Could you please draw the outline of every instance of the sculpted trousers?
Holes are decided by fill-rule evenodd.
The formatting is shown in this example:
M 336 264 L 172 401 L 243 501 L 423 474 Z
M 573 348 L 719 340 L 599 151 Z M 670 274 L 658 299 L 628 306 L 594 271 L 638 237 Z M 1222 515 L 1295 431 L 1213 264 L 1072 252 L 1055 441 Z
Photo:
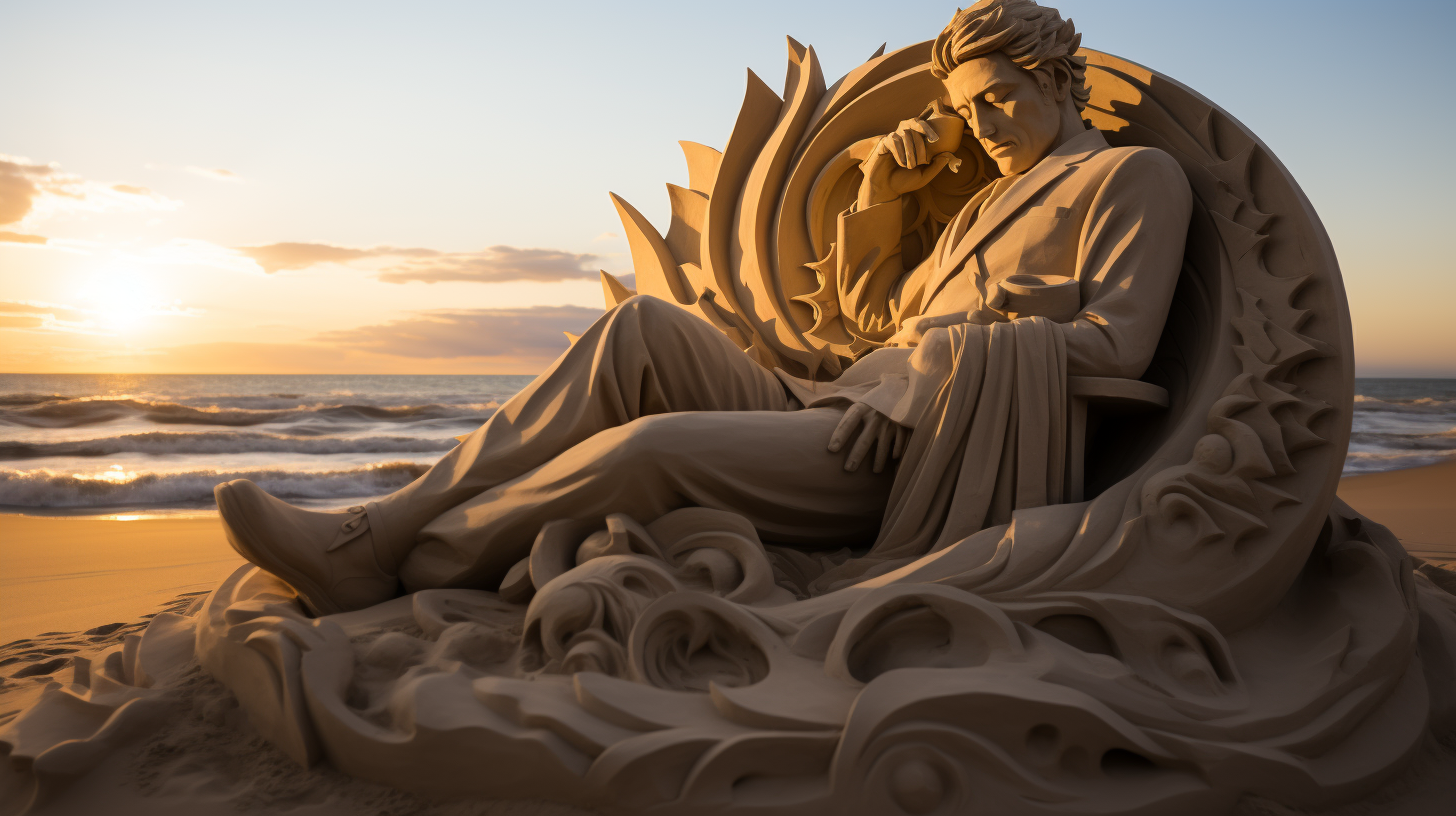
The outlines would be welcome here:
M 680 507 L 699 506 L 734 511 L 750 520 L 767 541 L 810 546 L 869 544 L 878 531 L 893 480 L 892 471 L 874 475 L 867 464 L 852 474 L 843 470 L 844 453 L 832 454 L 825 447 L 844 410 L 837 408 L 798 409 L 778 379 L 753 361 L 713 327 L 667 302 L 636 296 L 604 316 L 549 368 L 418 480 L 380 502 L 386 537 L 403 553 L 399 572 L 407 592 L 440 587 L 494 588 L 512 564 L 526 556 L 542 525 L 561 518 L 577 522 L 581 536 L 603 528 L 605 515 L 624 512 L 644 524 Z

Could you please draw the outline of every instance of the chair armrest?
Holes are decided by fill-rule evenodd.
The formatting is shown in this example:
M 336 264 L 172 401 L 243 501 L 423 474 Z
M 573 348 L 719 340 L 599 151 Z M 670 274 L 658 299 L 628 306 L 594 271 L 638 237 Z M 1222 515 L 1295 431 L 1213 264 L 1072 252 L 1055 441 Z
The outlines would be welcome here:
M 1068 396 L 1073 399 L 1080 399 L 1090 403 L 1136 409 L 1166 408 L 1169 404 L 1169 394 L 1164 388 L 1143 381 L 1121 378 L 1082 376 L 1068 376 Z

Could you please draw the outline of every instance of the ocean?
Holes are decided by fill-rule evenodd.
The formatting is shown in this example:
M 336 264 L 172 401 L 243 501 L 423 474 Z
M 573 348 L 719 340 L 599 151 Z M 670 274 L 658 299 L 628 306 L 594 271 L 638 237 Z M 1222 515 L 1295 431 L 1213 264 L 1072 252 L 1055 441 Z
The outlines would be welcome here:
M 276 496 L 303 506 L 334 507 L 390 493 L 415 479 L 457 443 L 454 437 L 471 432 L 532 379 L 528 376 L 212 375 L 0 375 L 0 511 L 85 513 L 102 515 L 187 513 L 214 509 L 212 491 L 217 482 L 249 478 Z
M 409 483 L 455 445 L 455 437 L 472 431 L 532 378 L 525 376 L 459 375 L 455 376 L 47 375 L 0 374 L 0 511 L 100 515 L 197 513 L 213 510 L 212 486 L 223 481 L 247 477 L 278 497 L 303 506 L 336 508 L 386 494 Z M 1418 466 L 1456 456 L 1456 379 L 1361 379 L 1357 381 L 1353 436 L 1344 471 L 1347 475 Z

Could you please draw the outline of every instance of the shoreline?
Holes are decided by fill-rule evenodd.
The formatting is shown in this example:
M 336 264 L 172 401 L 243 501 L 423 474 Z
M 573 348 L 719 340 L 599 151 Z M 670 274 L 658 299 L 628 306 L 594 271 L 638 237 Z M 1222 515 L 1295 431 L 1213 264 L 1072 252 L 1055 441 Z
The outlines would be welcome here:
M 87 515 L 71 512 L 37 514 L 17 508 L 0 508 L 0 645 L 53 632 L 77 632 L 112 623 L 135 621 L 183 593 L 209 590 L 245 561 L 228 546 L 215 509 L 192 508 L 160 513 L 140 511 Z M 1456 460 L 1418 467 L 1344 477 L 1337 495 L 1353 508 L 1390 529 L 1412 555 L 1438 565 L 1456 566 Z

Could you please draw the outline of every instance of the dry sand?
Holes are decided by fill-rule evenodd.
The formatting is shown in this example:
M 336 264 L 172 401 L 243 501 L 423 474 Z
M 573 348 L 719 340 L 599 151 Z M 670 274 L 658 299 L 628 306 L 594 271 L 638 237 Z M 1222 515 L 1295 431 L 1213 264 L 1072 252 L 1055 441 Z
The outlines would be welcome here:
M 1456 460 L 1423 467 L 1343 478 L 1338 490 L 1340 498 L 1367 517 L 1389 528 L 1412 554 L 1431 562 L 1444 565 L 1456 564 Z
M 0 515 L 0 645 L 49 632 L 75 632 L 110 623 L 133 621 L 183 593 L 210 589 L 243 563 L 226 542 L 217 517 L 161 518 L 128 520 Z

